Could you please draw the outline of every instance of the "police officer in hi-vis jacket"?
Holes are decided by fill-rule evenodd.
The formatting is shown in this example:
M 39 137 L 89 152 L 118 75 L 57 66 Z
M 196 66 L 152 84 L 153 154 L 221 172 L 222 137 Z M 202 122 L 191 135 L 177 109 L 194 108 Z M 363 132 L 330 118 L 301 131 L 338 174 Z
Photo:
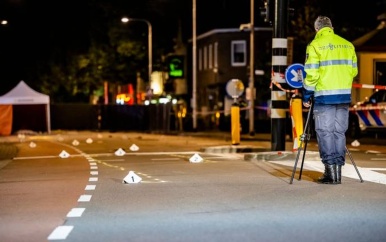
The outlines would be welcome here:
M 345 163 L 346 147 L 346 140 L 345 133 L 348 129 L 349 109 L 351 98 L 352 83 L 354 78 L 358 73 L 356 52 L 352 43 L 334 33 L 331 21 L 328 17 L 320 16 L 315 21 L 314 26 L 316 33 L 315 37 L 307 47 L 306 52 L 306 59 L 304 67 L 306 74 L 303 84 L 303 104 L 306 108 L 313 104 L 313 114 L 318 145 L 321 159 L 325 167 L 324 175 L 317 180 L 324 184 L 341 184 L 341 170 Z

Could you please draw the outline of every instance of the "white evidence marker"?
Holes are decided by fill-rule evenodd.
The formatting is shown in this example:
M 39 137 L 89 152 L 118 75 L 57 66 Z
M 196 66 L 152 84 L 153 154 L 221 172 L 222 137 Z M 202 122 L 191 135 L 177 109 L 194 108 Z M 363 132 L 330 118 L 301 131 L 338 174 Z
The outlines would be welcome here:
M 203 158 L 196 153 L 197 154 L 195 154 L 188 160 L 192 163 L 199 163 L 203 162 Z
M 142 178 L 140 177 L 132 171 L 130 171 L 127 176 L 123 179 L 123 183 L 138 183 L 142 181 Z
M 139 147 L 137 145 L 133 144 L 132 146 L 131 144 L 130 150 L 133 151 L 138 151 L 139 149 Z
M 116 156 L 124 156 L 126 152 L 121 148 L 119 148 L 115 153 Z
M 64 150 L 58 155 L 62 158 L 66 158 L 70 157 L 69 153 L 68 153 Z

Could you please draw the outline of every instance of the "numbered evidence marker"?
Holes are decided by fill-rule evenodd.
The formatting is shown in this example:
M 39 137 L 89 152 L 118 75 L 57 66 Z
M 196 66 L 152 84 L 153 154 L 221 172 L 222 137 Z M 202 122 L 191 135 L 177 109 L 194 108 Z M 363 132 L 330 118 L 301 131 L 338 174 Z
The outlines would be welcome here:
M 133 144 L 132 146 L 131 144 L 130 150 L 133 151 L 138 151 L 139 149 L 139 147 L 137 145 Z
M 126 152 L 121 148 L 119 148 L 115 153 L 116 156 L 124 156 Z
M 68 153 L 64 150 L 58 155 L 62 158 L 66 158 L 70 157 L 69 153 Z
M 132 171 L 130 171 L 127 176 L 123 179 L 123 183 L 138 183 L 142 181 L 142 178 L 140 177 Z
M 197 154 L 195 154 L 188 160 L 192 163 L 199 163 L 203 162 L 203 158 L 196 153 Z

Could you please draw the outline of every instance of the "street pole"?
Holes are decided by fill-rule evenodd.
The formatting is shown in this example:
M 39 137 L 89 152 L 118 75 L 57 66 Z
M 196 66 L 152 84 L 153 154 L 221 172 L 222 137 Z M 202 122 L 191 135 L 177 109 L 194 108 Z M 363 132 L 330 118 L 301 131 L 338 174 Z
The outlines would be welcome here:
M 255 67 L 254 60 L 254 9 L 254 0 L 251 0 L 250 3 L 250 55 L 250 77 L 249 83 L 250 97 L 249 118 L 249 133 L 252 137 L 253 136 L 255 135 L 254 124 L 254 105 L 255 107 L 254 101 L 255 97 L 254 90 L 254 80 L 255 70 L 254 65 Z
M 124 17 L 120 20 L 124 23 L 126 23 L 130 21 L 137 21 L 144 22 L 147 24 L 148 28 L 148 78 L 149 86 L 151 82 L 152 66 L 152 26 L 150 22 L 148 20 L 144 19 L 130 18 Z
M 144 20 L 148 26 L 148 77 L 149 85 L 151 84 L 152 66 L 152 26 L 150 22 L 146 20 Z
M 197 129 L 197 99 L 196 95 L 197 89 L 197 68 L 196 70 L 197 62 L 197 56 L 196 47 L 197 43 L 196 30 L 196 0 L 193 0 L 192 14 L 193 18 L 193 34 L 192 55 L 192 103 L 191 103 L 193 111 L 192 115 L 193 121 L 193 130 L 196 131 Z
M 273 74 L 272 79 L 273 84 L 271 91 L 271 149 L 273 151 L 280 151 L 285 150 L 286 122 L 286 111 L 289 107 L 286 95 L 286 92 L 281 89 L 288 90 L 289 86 L 285 80 L 284 74 L 287 67 L 287 34 L 288 12 L 288 0 L 275 0 L 274 9 L 274 20 L 272 46 L 272 70 Z M 280 88 L 274 84 L 277 83 L 282 87 Z

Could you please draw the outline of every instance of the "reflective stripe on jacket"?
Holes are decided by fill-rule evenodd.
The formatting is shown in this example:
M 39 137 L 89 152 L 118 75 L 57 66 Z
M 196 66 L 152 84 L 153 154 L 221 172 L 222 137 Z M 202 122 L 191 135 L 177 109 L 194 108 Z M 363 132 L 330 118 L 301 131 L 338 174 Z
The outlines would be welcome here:
M 315 103 L 330 104 L 347 103 L 351 103 L 351 93 L 353 78 L 358 74 L 357 63 L 357 58 L 353 44 L 334 33 L 333 29 L 326 27 L 318 31 L 313 41 L 307 46 L 306 53 L 306 60 L 304 68 L 306 75 L 303 85 L 303 100 L 308 101 L 311 95 L 314 95 Z

